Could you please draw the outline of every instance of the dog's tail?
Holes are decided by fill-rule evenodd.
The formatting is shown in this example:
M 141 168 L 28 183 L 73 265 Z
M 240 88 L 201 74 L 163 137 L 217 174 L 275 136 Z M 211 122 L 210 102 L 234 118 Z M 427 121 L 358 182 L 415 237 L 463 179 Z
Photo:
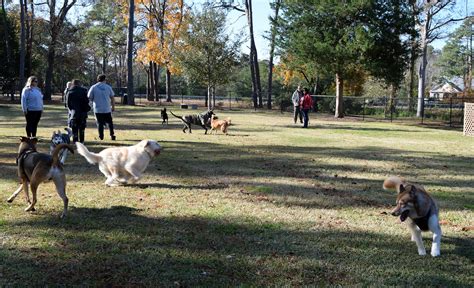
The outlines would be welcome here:
M 53 167 L 57 167 L 61 165 L 62 163 L 60 162 L 59 153 L 64 149 L 68 149 L 73 155 L 74 153 L 73 146 L 69 144 L 61 143 L 56 146 L 52 152 L 52 165 Z
M 65 127 L 64 130 L 67 131 L 69 137 L 73 135 L 71 128 L 67 127 Z
M 400 193 L 400 185 L 407 183 L 405 182 L 407 181 L 403 178 L 396 176 L 391 176 L 385 180 L 383 184 L 383 189 L 387 190 L 388 189 L 393 189 Z
M 182 120 L 184 119 L 180 116 L 175 115 L 172 111 L 169 111 L 173 116 L 181 120 Z
M 78 142 L 76 142 L 76 145 L 78 153 L 84 157 L 90 164 L 95 164 L 99 163 L 102 159 L 103 158 L 99 155 L 95 153 L 90 152 L 82 143 Z

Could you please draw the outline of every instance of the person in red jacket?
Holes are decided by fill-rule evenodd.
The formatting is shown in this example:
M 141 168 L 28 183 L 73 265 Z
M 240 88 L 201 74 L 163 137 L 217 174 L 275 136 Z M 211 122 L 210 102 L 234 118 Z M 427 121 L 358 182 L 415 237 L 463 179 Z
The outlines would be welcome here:
M 303 90 L 303 96 L 300 101 L 300 108 L 303 114 L 304 121 L 303 126 L 302 128 L 306 128 L 308 127 L 309 115 L 308 115 L 310 110 L 313 106 L 313 102 L 312 98 L 309 93 L 309 89 L 305 88 Z

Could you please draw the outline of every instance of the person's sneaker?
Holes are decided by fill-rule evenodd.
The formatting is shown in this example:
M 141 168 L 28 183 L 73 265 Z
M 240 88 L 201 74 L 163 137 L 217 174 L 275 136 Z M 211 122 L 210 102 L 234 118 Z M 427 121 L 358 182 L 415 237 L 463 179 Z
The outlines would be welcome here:
M 102 140 L 103 140 L 103 136 L 99 136 L 99 139 Z
M 116 140 L 116 136 L 111 136 L 111 140 L 115 141 Z

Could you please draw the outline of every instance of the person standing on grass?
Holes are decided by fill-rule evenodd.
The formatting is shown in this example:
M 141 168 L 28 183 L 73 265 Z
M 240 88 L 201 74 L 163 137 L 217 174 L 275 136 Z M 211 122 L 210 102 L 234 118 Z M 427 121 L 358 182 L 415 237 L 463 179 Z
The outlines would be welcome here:
M 303 96 L 303 93 L 299 84 L 296 89 L 292 96 L 292 101 L 294 108 L 294 122 L 296 125 L 297 121 L 298 116 L 301 124 L 302 122 L 303 124 L 302 118 L 302 114 L 300 108 L 300 102 Z
M 67 100 L 66 96 L 69 89 L 72 88 L 72 81 L 68 81 L 66 84 L 66 87 L 64 91 L 63 92 L 63 99 L 65 107 L 67 107 Z
M 26 133 L 27 137 L 36 137 L 37 131 L 37 127 L 42 115 L 43 107 L 43 95 L 41 91 L 38 87 L 38 78 L 34 76 L 30 76 L 27 80 L 26 84 L 22 91 L 21 96 L 21 107 L 26 119 Z
M 74 143 L 78 141 L 84 144 L 85 135 L 85 131 L 87 120 L 87 114 L 91 109 L 89 105 L 88 95 L 87 97 L 88 92 L 86 88 L 82 87 L 80 81 L 75 78 L 72 82 L 72 87 L 68 89 L 66 96 L 67 102 L 67 106 L 69 110 L 69 114 L 68 125 L 72 130 Z
M 114 130 L 112 117 L 112 113 L 115 109 L 114 93 L 111 87 L 106 82 L 106 75 L 100 74 L 97 78 L 98 83 L 94 84 L 88 91 L 88 98 L 92 103 L 98 129 L 99 137 L 100 141 L 104 139 L 104 126 L 108 124 L 110 135 L 112 140 L 117 140 L 114 134 Z
M 300 108 L 303 114 L 304 123 L 302 128 L 306 128 L 308 127 L 309 117 L 309 112 L 313 105 L 313 101 L 309 93 L 309 89 L 305 88 L 303 90 L 303 96 L 301 99 L 300 104 Z

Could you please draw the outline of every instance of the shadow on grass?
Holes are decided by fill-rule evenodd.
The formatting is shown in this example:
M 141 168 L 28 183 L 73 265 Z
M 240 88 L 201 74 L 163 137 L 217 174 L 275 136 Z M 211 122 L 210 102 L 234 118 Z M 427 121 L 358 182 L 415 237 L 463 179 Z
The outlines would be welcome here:
M 409 236 L 399 237 L 362 231 L 348 230 L 336 227 L 320 229 L 316 228 L 302 231 L 289 228 L 282 224 L 251 219 L 210 218 L 199 216 L 179 217 L 175 216 L 151 217 L 143 216 L 140 210 L 122 206 L 115 206 L 108 208 L 71 208 L 68 217 L 62 221 L 54 217 L 35 215 L 24 221 L 3 222 L 2 245 L 0 251 L 0 285 L 25 286 L 65 285 L 98 286 L 272 286 L 332 285 L 337 284 L 345 285 L 432 286 L 469 286 L 469 276 L 473 266 L 472 239 L 449 238 L 442 242 L 442 254 L 441 258 L 421 257 L 417 255 L 415 244 L 409 241 Z
M 457 188 L 463 192 L 449 194 L 441 193 L 437 199 L 442 201 L 441 207 L 452 209 L 464 209 L 465 204 L 473 201 L 472 189 L 474 180 L 468 177 L 462 180 L 454 178 L 446 179 L 437 178 L 434 172 L 469 176 L 474 164 L 474 157 L 455 157 L 427 152 L 413 152 L 397 149 L 371 146 L 347 149 L 321 146 L 301 146 L 291 147 L 283 145 L 266 146 L 262 145 L 247 146 L 227 145 L 212 142 L 213 136 L 209 136 L 209 141 L 158 141 L 164 148 L 163 153 L 152 161 L 144 175 L 158 181 L 155 183 L 141 184 L 137 187 L 205 189 L 206 185 L 223 188 L 222 182 L 229 177 L 229 184 L 252 186 L 271 186 L 267 194 L 279 197 L 276 201 L 282 205 L 295 205 L 311 208 L 326 207 L 340 208 L 347 207 L 383 206 L 393 203 L 394 194 L 380 191 L 383 179 L 355 178 L 343 175 L 347 173 L 362 174 L 367 173 L 400 175 L 426 186 L 437 186 L 438 190 Z M 102 183 L 105 179 L 96 166 L 88 164 L 85 159 L 77 154 L 68 157 L 65 168 L 68 179 L 74 179 L 75 175 Z M 11 162 L 1 161 L 6 172 L 0 174 L 0 179 L 17 179 L 15 162 L 17 143 L 0 143 L 0 151 L 13 151 L 8 153 L 0 152 L 0 158 L 11 159 Z M 89 150 L 96 153 L 107 147 L 139 143 L 135 140 L 123 139 L 128 143 L 108 141 L 86 143 Z M 399 166 L 400 170 L 391 170 L 389 165 L 384 171 L 377 167 L 370 167 L 367 161 L 385 161 Z M 164 184 L 158 179 L 162 176 L 184 179 L 189 185 Z M 263 179 L 274 180 L 285 179 L 285 184 L 272 183 Z M 335 198 L 321 205 L 321 196 Z M 345 160 L 332 163 L 326 160 L 332 157 Z M 310 188 L 299 184 L 302 180 L 314 185 Z M 44 142 L 40 151 L 47 153 Z M 418 179 L 430 179 L 426 183 Z

